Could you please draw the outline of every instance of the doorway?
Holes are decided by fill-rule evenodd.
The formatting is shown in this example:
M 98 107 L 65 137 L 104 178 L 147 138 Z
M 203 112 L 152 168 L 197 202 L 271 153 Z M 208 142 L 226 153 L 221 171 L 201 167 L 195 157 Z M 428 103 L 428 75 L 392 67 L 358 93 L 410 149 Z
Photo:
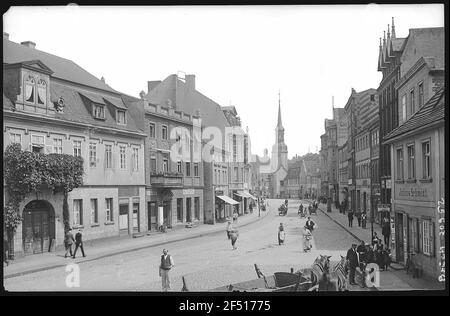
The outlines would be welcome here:
M 395 221 L 396 227 L 395 231 L 396 237 L 396 256 L 397 262 L 401 262 L 400 263 L 404 262 L 405 258 L 404 257 L 404 241 L 403 220 L 403 214 L 401 213 L 396 213 Z
M 148 230 L 157 230 L 157 205 L 156 201 L 152 201 L 154 202 L 148 202 Z
M 25 254 L 33 254 L 51 251 L 50 247 L 55 237 L 55 216 L 53 207 L 49 202 L 41 200 L 34 200 L 26 205 L 23 212 L 23 248 Z
M 192 203 L 191 198 L 186 198 L 186 222 L 192 222 L 192 212 L 191 205 Z

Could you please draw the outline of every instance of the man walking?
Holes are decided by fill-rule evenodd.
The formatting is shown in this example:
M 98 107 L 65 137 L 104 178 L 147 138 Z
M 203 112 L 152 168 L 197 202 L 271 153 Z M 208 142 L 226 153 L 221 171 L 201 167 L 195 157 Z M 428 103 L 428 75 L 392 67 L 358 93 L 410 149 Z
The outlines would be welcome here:
M 76 253 L 78 249 L 79 248 L 80 248 L 82 253 L 83 257 L 86 257 L 83 246 L 82 235 L 82 231 L 80 228 L 75 236 L 75 249 L 73 255 L 73 259 L 75 259 Z
M 72 246 L 75 241 L 75 240 L 71 231 L 71 228 L 68 228 L 68 229 L 65 236 L 64 243 L 66 252 L 64 257 L 67 258 L 68 252 L 72 258 L 73 257 L 72 250 Z
M 389 243 L 391 231 L 390 226 L 389 220 L 386 216 L 385 218 L 383 218 L 382 234 L 384 237 L 384 243 L 388 249 L 389 246 Z
M 349 227 L 352 227 L 353 221 L 353 212 L 354 211 L 350 210 L 348 212 L 348 217 Z
M 162 279 L 162 290 L 166 292 L 170 289 L 170 284 L 169 271 L 173 268 L 174 264 L 174 261 L 171 255 L 168 254 L 168 250 L 167 249 L 163 249 L 163 254 L 161 257 L 161 262 L 159 272 L 160 270 L 160 275 Z
M 349 268 L 349 283 L 352 285 L 356 285 L 355 280 L 356 267 L 360 265 L 359 264 L 358 255 L 356 249 L 357 245 L 352 243 L 352 247 L 348 250 L 346 258 L 347 262 L 348 260 Z
M 358 226 L 359 227 L 361 227 L 361 210 L 358 209 L 355 214 L 356 218 L 357 218 Z
M 314 229 L 315 224 L 311 219 L 309 216 L 305 224 L 306 228 L 312 233 Z

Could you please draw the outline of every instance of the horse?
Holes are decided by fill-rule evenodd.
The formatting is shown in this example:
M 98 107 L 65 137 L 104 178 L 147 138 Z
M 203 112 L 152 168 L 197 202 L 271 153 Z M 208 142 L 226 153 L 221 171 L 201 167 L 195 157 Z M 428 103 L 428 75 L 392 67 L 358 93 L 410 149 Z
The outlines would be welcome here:
M 330 274 L 330 282 L 335 282 L 338 291 L 345 291 L 348 289 L 347 284 L 347 278 L 346 267 L 347 263 L 346 258 L 341 255 L 341 259 L 340 262 L 335 265 L 332 272 Z

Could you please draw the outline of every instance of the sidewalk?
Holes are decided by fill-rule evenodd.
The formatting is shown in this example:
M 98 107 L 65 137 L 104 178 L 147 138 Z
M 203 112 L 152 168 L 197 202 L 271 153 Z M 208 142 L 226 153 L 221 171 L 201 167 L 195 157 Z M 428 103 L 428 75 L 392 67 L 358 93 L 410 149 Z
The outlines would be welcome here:
M 380 271 L 380 286 L 377 290 L 388 291 L 397 291 L 401 290 L 405 291 L 412 290 L 441 290 L 445 289 L 445 284 L 437 281 L 432 281 L 421 278 L 412 278 L 411 274 L 407 274 L 402 266 L 396 263 L 392 263 L 390 269 L 386 271 Z M 370 222 L 365 228 L 359 227 L 356 218 L 353 220 L 353 227 L 348 227 L 348 219 L 347 214 L 343 214 L 339 213 L 339 210 L 332 206 L 332 212 L 327 212 L 326 209 L 327 208 L 326 204 L 319 204 L 319 210 L 337 224 L 350 234 L 356 239 L 360 241 L 371 242 L 371 231 Z M 381 228 L 379 225 L 374 223 L 374 231 L 382 239 Z M 353 286 L 351 290 L 360 290 L 360 286 Z
M 185 228 L 169 229 L 167 233 L 153 232 L 144 235 L 138 238 L 133 238 L 128 235 L 126 236 L 106 238 L 97 240 L 89 240 L 84 242 L 86 257 L 82 258 L 81 251 L 78 251 L 76 259 L 64 258 L 65 250 L 32 255 L 21 257 L 11 261 L 9 266 L 4 265 L 3 273 L 5 279 L 36 272 L 66 266 L 69 262 L 81 263 L 96 260 L 107 257 L 165 244 L 173 242 L 201 237 L 207 235 L 221 232 L 225 235 L 227 223 L 217 223 L 214 225 L 204 224 L 191 228 Z M 250 213 L 239 217 L 237 221 L 232 225 L 236 228 L 243 227 L 262 219 L 268 215 L 270 208 L 266 211 L 261 211 L 261 218 L 257 209 Z

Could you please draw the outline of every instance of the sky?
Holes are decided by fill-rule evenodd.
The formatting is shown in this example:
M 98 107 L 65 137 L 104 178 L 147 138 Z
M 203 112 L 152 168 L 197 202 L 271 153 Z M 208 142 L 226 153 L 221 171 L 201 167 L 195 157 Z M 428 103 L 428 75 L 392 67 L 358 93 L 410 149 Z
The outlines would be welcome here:
M 13 42 L 34 41 L 37 49 L 72 60 L 98 78 L 104 77 L 107 84 L 119 91 L 137 97 L 142 90 L 147 91 L 147 81 L 164 79 L 171 74 L 180 72 L 196 75 L 196 89 L 222 106 L 235 105 L 243 127 L 249 127 L 253 154 L 262 155 L 265 148 L 270 151 L 275 141 L 278 107 L 278 94 L 280 90 L 282 118 L 289 158 L 320 150 L 320 135 L 324 133 L 324 118 L 332 119 L 332 95 L 335 107 L 344 107 L 353 88 L 357 91 L 378 87 L 382 75 L 376 70 L 380 40 L 394 16 L 397 37 L 406 37 L 410 28 L 444 27 L 444 6 L 440 4 L 402 5 L 371 5 L 265 6 L 207 6 L 87 7 L 73 5 L 45 7 L 12 7 L 3 15 L 3 28 Z

